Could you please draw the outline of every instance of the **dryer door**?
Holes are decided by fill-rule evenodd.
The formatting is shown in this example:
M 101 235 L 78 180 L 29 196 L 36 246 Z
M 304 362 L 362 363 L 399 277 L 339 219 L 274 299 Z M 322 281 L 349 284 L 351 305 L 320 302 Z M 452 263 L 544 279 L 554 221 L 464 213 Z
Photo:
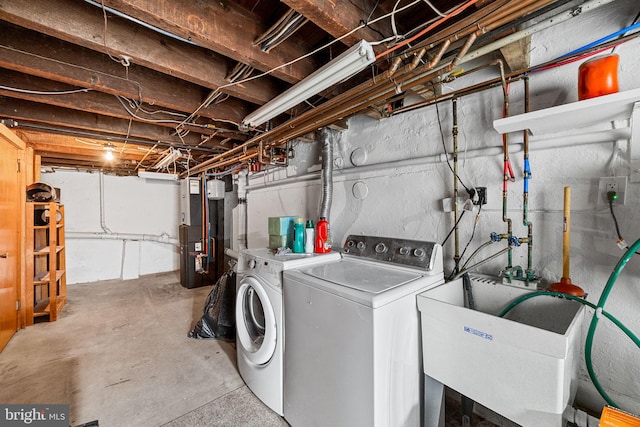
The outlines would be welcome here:
M 236 306 L 236 314 L 237 336 L 243 351 L 249 360 L 258 365 L 267 364 L 275 352 L 277 336 L 276 330 L 277 326 L 274 311 L 264 287 L 256 277 L 250 276 L 245 276 L 240 283 L 237 293 Z

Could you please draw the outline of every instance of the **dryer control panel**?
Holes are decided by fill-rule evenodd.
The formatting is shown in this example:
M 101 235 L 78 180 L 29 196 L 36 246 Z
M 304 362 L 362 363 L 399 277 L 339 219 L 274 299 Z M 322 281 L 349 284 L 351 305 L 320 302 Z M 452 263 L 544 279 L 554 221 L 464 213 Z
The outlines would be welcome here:
M 350 255 L 363 257 L 374 260 L 409 266 L 416 267 L 430 271 L 443 264 L 436 258 L 443 255 L 439 244 L 434 242 L 372 236 L 349 235 L 346 240 L 342 250 L 342 252 Z

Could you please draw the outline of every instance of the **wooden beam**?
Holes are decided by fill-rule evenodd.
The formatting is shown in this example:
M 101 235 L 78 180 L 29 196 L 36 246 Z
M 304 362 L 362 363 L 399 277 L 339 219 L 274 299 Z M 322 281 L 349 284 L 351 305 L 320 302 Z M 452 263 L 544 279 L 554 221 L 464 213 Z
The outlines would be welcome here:
M 19 138 L 14 131 L 3 124 L 0 124 L 0 140 L 2 140 L 13 146 L 15 148 L 19 150 L 24 150 L 26 146 L 25 145 L 24 141 Z
M 90 157 L 100 158 L 104 158 L 105 150 L 101 147 L 95 149 L 91 148 L 84 148 L 80 147 L 78 142 L 76 142 L 76 146 L 53 144 L 54 143 L 31 143 L 30 141 L 29 146 L 33 148 L 36 153 L 48 157 L 56 157 L 80 160 Z M 114 157 L 124 160 L 133 160 L 140 161 L 145 153 L 139 150 L 140 154 L 127 151 L 122 153 L 118 150 L 114 150 Z
M 335 38 L 339 38 L 358 26 L 367 19 L 370 12 L 366 12 L 348 1 L 322 0 L 281 0 L 288 6 L 304 16 Z M 365 27 L 342 39 L 341 42 L 348 46 L 356 45 L 360 40 L 375 41 L 382 38 L 380 34 L 368 27 Z M 388 35 L 392 34 L 391 26 L 385 23 L 390 21 L 385 19 L 384 23 L 378 23 L 376 27 L 384 34 Z M 374 46 L 375 52 L 380 52 L 385 49 L 384 45 Z
M 12 90 L 0 88 L 0 95 L 55 106 L 94 113 L 127 120 L 132 119 L 138 122 L 155 122 L 156 125 L 172 129 L 180 122 L 180 118 L 166 113 L 160 112 L 150 115 L 127 104 L 127 101 L 120 101 L 114 96 L 105 93 L 94 91 L 56 95 L 46 95 L 47 92 L 71 91 L 79 88 L 9 70 L 6 70 L 0 74 L 0 86 L 9 87 L 16 89 L 26 89 L 27 91 Z M 217 129 L 216 127 L 206 128 L 195 126 L 185 125 L 185 129 L 207 135 L 214 135 L 220 133 L 225 133 L 225 129 Z M 231 130 L 227 133 L 231 136 L 237 136 L 242 141 L 249 139 L 235 130 Z M 123 104 L 134 113 L 135 117 L 126 110 Z M 146 106 L 150 109 L 154 107 Z
M 147 80 L 143 78 L 137 81 L 102 72 L 82 65 L 78 66 L 23 51 L 4 45 L 0 45 L 0 67 L 85 88 L 89 88 L 114 95 L 118 95 L 137 100 L 141 99 L 145 103 L 188 113 L 193 112 L 201 103 L 205 95 L 201 88 L 169 77 L 161 79 Z M 222 103 L 200 110 L 199 114 L 208 118 L 227 121 L 238 122 L 254 108 L 234 98 L 230 98 Z
M 275 49 L 268 53 L 252 46 L 254 40 L 270 27 L 260 17 L 230 2 L 215 1 L 197 2 L 190 0 L 105 0 L 105 4 L 121 12 L 174 34 L 194 42 L 198 45 L 263 71 L 272 69 L 305 55 L 310 50 L 290 39 L 284 42 Z M 317 66 L 312 59 L 308 58 L 272 72 L 274 76 L 293 84 L 315 71 Z
M 226 58 L 204 49 L 181 42 L 118 18 L 110 17 L 107 24 L 106 48 L 104 22 L 101 10 L 82 1 L 68 0 L 31 0 L 25 1 L 0 2 L 0 19 L 19 25 L 80 46 L 117 57 L 127 56 L 131 62 L 211 89 L 216 89 L 229 83 L 224 79 L 229 68 Z M 263 104 L 281 92 L 281 86 L 273 79 L 268 77 L 221 89 L 223 93 L 258 104 Z M 2 38 L 14 38 L 11 31 Z M 100 61 L 110 60 L 107 56 Z
M 524 38 L 503 47 L 500 51 L 504 58 L 510 71 L 514 72 L 528 68 L 530 65 L 530 49 L 531 35 Z
M 8 117 L 19 121 L 23 120 L 57 126 L 63 126 L 76 129 L 86 130 L 131 137 L 163 142 L 180 144 L 185 143 L 194 145 L 200 142 L 200 136 L 196 134 L 190 134 L 181 139 L 174 135 L 172 130 L 154 125 L 113 118 L 85 112 L 71 110 L 54 106 L 49 106 L 12 98 L 0 97 L 0 117 Z

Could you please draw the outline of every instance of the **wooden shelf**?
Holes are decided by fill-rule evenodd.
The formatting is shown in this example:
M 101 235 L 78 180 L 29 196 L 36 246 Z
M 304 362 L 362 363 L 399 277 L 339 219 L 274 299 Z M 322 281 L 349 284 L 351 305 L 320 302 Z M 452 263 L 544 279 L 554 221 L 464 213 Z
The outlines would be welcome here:
M 51 279 L 51 277 L 50 272 L 44 272 L 46 273 L 42 276 L 38 275 L 34 277 L 34 283 L 48 283 Z M 55 280 L 56 282 L 60 280 L 64 275 L 65 274 L 65 270 L 56 270 Z
M 34 307 L 34 311 L 33 316 L 36 317 L 49 316 L 51 312 L 50 307 L 50 298 L 46 298 L 39 301 Z M 56 311 L 59 313 L 66 303 L 66 297 L 57 297 L 56 300 Z
M 51 250 L 50 246 L 45 246 L 38 248 L 34 249 L 34 255 L 46 255 L 50 254 Z M 64 246 L 56 246 L 56 253 L 60 253 L 63 249 L 64 251 Z
M 520 131 L 527 129 L 534 135 L 545 134 L 586 127 L 599 123 L 626 119 L 630 117 L 635 103 L 640 102 L 640 88 L 589 99 L 536 111 L 500 119 L 494 121 L 494 128 L 501 134 Z
M 26 264 L 27 272 L 26 301 L 26 326 L 34 324 L 34 318 L 47 316 L 49 321 L 56 321 L 59 314 L 66 302 L 66 267 L 64 217 L 64 206 L 54 202 L 28 202 L 26 211 L 27 218 L 26 239 L 28 246 L 26 250 L 27 255 Z M 41 223 L 41 210 L 49 210 L 49 219 L 59 219 L 58 221 L 44 225 L 35 225 L 36 222 Z

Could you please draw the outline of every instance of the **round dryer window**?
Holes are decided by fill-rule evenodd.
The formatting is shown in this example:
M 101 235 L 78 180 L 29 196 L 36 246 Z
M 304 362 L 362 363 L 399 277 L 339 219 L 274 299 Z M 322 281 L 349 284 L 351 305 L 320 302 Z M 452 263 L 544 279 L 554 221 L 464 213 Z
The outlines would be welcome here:
M 273 355 L 276 348 L 276 321 L 274 311 L 263 286 L 255 277 L 247 276 L 241 281 L 236 300 L 236 320 L 238 340 L 248 359 L 252 362 L 259 365 L 267 363 Z

